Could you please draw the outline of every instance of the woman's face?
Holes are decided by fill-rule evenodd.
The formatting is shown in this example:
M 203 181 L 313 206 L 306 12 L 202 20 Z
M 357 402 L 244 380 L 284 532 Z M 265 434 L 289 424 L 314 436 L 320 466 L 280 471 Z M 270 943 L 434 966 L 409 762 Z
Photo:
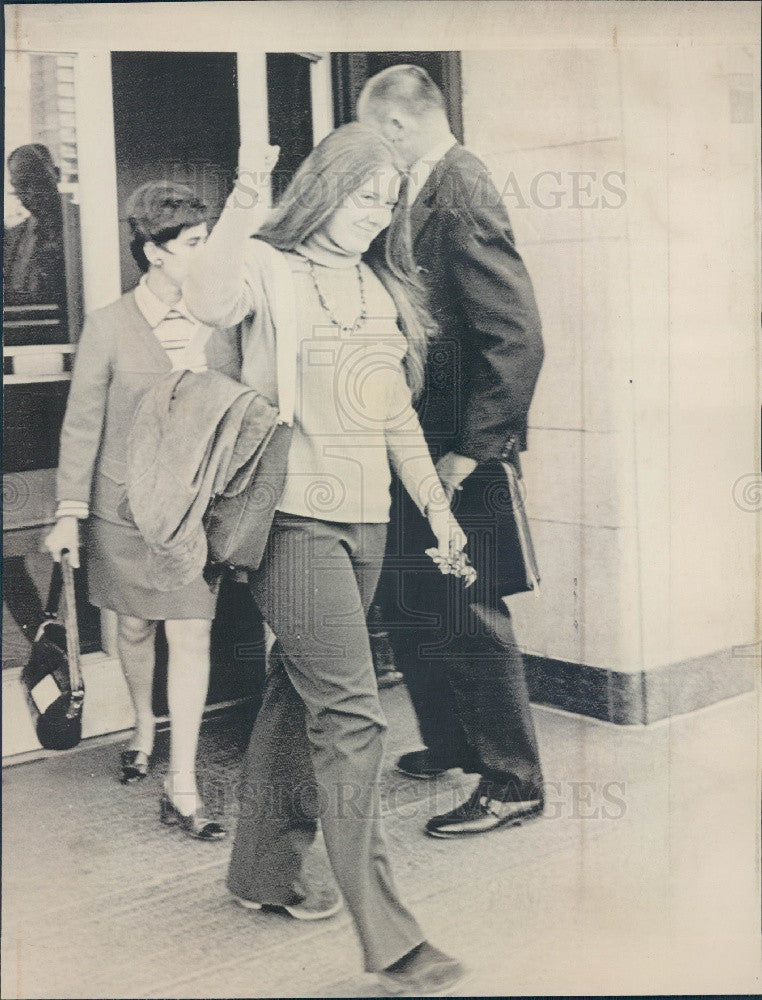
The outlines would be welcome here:
M 401 176 L 393 166 L 389 165 L 377 169 L 367 181 L 344 199 L 323 227 L 324 232 L 347 253 L 364 253 L 375 237 L 389 225 L 394 207 L 399 197 Z
M 146 255 L 153 266 L 159 266 L 167 278 L 180 288 L 187 278 L 190 263 L 195 252 L 206 240 L 208 235 L 208 228 L 205 222 L 197 225 L 186 227 L 173 239 L 161 244 L 146 244 Z

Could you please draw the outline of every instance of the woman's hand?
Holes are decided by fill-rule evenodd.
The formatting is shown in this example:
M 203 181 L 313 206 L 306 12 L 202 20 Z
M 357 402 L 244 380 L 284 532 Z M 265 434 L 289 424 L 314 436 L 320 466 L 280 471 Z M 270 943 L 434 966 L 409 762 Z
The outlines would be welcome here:
M 65 516 L 58 519 L 55 526 L 45 539 L 45 546 L 52 556 L 55 562 L 60 562 L 62 552 L 68 550 L 71 565 L 74 569 L 79 567 L 79 528 L 78 519 L 73 516 Z
M 469 561 L 464 549 L 467 541 L 466 535 L 449 509 L 439 508 L 429 512 L 429 522 L 437 541 L 437 548 L 426 549 L 426 554 L 430 556 L 442 574 L 464 578 L 466 588 L 470 587 L 475 581 L 477 577 L 476 571 Z
M 281 147 L 262 143 L 249 142 L 241 145 L 239 151 L 236 183 L 231 194 L 235 207 L 251 208 L 269 199 L 271 175 L 277 163 Z
M 238 171 L 261 176 L 268 178 L 273 171 L 278 160 L 280 152 L 280 146 L 257 142 L 243 143 L 239 148 L 238 165 Z
M 428 518 L 431 529 L 437 540 L 437 550 L 442 557 L 450 560 L 455 558 L 465 547 L 467 540 L 465 534 L 448 506 L 429 507 Z

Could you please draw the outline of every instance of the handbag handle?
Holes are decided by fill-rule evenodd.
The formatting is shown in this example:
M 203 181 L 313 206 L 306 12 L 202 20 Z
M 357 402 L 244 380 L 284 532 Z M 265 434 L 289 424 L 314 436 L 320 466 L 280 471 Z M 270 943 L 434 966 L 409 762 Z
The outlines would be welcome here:
M 84 687 L 80 659 L 80 647 L 73 571 L 69 558 L 68 550 L 64 550 L 61 555 L 61 570 L 66 607 L 66 626 L 65 630 L 72 702 L 81 701 L 84 695 Z
M 63 585 L 63 578 L 61 562 L 54 562 L 49 587 L 47 599 L 44 611 L 44 615 L 45 619 L 56 619 Z

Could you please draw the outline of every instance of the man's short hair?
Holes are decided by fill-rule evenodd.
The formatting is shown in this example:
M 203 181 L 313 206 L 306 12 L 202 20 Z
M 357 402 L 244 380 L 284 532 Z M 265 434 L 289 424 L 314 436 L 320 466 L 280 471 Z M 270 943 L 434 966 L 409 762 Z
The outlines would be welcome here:
M 384 105 L 395 105 L 417 118 L 423 117 L 433 111 L 446 111 L 444 96 L 424 68 L 414 65 L 406 64 L 392 66 L 380 72 L 367 81 L 361 95 L 361 100 L 372 105 L 374 110 Z

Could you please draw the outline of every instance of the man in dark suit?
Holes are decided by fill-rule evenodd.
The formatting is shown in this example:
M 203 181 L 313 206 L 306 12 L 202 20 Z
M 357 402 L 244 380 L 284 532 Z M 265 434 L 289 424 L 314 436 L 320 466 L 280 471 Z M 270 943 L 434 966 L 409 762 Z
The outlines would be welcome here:
M 468 549 L 479 573 L 476 585 L 466 590 L 458 579 L 410 562 L 432 543 L 425 522 L 402 496 L 396 497 L 385 576 L 386 604 L 393 604 L 395 652 L 409 688 L 426 749 L 403 754 L 396 768 L 413 778 L 433 778 L 456 766 L 481 775 L 475 792 L 464 804 L 430 819 L 426 828 L 431 836 L 456 837 L 516 824 L 543 811 L 542 774 L 523 665 L 500 584 L 512 568 L 501 564 L 501 504 L 504 516 L 507 490 L 503 461 L 518 463 L 518 451 L 526 448 L 527 416 L 543 357 L 540 320 L 529 276 L 516 249 L 508 214 L 484 164 L 460 145 L 450 133 L 443 96 L 424 69 L 408 65 L 388 68 L 367 81 L 358 101 L 358 118 L 392 141 L 409 173 L 402 190 L 410 212 L 398 212 L 395 225 L 409 225 L 414 256 L 439 330 L 429 347 L 425 389 L 419 404 L 420 421 L 458 520 L 469 535 Z

